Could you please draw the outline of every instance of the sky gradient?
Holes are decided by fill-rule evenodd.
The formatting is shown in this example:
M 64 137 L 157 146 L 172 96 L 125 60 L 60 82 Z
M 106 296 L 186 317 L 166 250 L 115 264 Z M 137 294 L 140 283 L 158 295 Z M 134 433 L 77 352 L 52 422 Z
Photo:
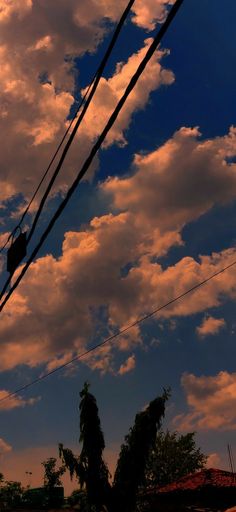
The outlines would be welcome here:
M 161 45 L 144 72 L 89 170 L 41 251 L 0 317 L 0 397 L 56 367 L 193 286 L 236 259 L 235 241 L 236 145 L 235 67 L 234 62 L 236 6 L 234 0 L 227 0 L 227 10 L 220 0 L 199 2 L 186 0 Z M 236 450 L 236 408 L 235 327 L 236 269 L 234 267 L 184 299 L 163 310 L 158 316 L 134 329 L 72 367 L 49 378 L 14 399 L 0 403 L 1 426 L 0 437 L 1 469 L 6 477 L 28 483 L 25 471 L 32 471 L 32 485 L 40 485 L 40 461 L 56 454 L 58 441 L 79 452 L 79 392 L 85 380 L 91 382 L 91 391 L 96 395 L 107 446 L 106 457 L 112 469 L 121 442 L 132 423 L 135 413 L 169 385 L 172 389 L 164 426 L 181 431 L 197 431 L 197 441 L 208 456 L 210 466 L 228 469 L 227 442 Z M 1 244 L 5 241 L 31 196 L 68 124 L 68 119 L 88 84 L 109 42 L 113 28 L 127 2 L 110 0 L 50 0 L 0 0 L 0 119 L 2 143 L 0 180 Z M 33 247 L 76 174 L 119 99 L 173 1 L 163 0 L 137 0 L 107 67 L 96 94 L 57 181 L 32 242 Z M 26 219 L 25 229 L 29 228 L 38 205 L 39 195 Z M 4 254 L 1 258 L 1 285 L 6 277 Z

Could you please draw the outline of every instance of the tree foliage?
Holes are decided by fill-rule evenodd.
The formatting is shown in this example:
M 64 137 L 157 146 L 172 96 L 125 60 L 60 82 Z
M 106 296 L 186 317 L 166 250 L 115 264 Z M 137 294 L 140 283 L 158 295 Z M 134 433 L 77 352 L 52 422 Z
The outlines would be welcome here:
M 80 455 L 80 463 L 84 470 L 84 481 L 86 485 L 87 494 L 89 502 L 94 505 L 99 509 L 104 504 L 104 500 L 107 501 L 110 488 L 109 481 L 109 472 L 102 456 L 105 445 L 103 433 L 101 429 L 101 425 L 96 400 L 94 396 L 89 391 L 89 387 L 86 382 L 80 394 L 81 400 L 79 408 L 80 408 L 80 441 L 82 444 L 82 449 Z
M 60 442 L 58 446 L 59 450 L 59 456 L 61 459 L 64 467 L 69 470 L 71 481 L 75 475 L 79 482 L 84 481 L 84 473 L 82 465 L 81 466 L 79 457 L 75 456 L 71 450 L 67 448 L 65 448 L 63 444 L 61 443 Z
M 20 482 L 12 481 L 5 481 L 2 473 L 0 473 L 0 510 L 16 509 L 17 508 L 21 505 L 23 496 L 24 490 Z
M 125 438 L 125 443 L 122 445 L 114 477 L 114 483 L 113 487 L 115 496 L 116 510 L 130 511 L 135 509 L 136 499 L 136 494 L 139 487 L 144 483 L 145 477 L 145 470 L 150 450 L 155 442 L 157 431 L 160 427 L 165 411 L 165 403 L 169 396 L 169 390 L 164 390 L 163 395 L 150 402 L 149 406 L 143 411 L 137 414 L 135 418 L 135 422 L 129 433 Z
M 71 478 L 75 475 L 80 483 L 81 489 L 85 488 L 88 502 L 90 506 L 94 506 L 97 510 L 101 510 L 102 506 L 109 500 L 110 487 L 109 480 L 109 472 L 102 456 L 105 445 L 103 433 L 101 429 L 101 425 L 96 400 L 94 396 L 89 392 L 89 384 L 86 382 L 80 394 L 81 399 L 79 408 L 80 410 L 80 441 L 82 445 L 80 456 L 76 457 L 72 452 L 61 444 L 59 446 L 59 455 L 62 459 L 65 466 L 69 469 Z
M 41 462 L 44 467 L 44 485 L 47 489 L 51 490 L 58 486 L 62 485 L 61 481 L 61 477 L 64 473 L 66 469 L 63 465 L 57 469 L 56 468 L 57 459 L 52 457 L 45 460 L 47 461 Z
M 180 435 L 176 432 L 171 433 L 167 430 L 166 432 L 160 431 L 157 435 L 155 443 L 151 451 L 147 467 L 146 476 L 146 482 L 148 485 L 163 486 L 173 482 L 182 477 L 190 473 L 193 473 L 201 469 L 205 466 L 207 458 L 196 445 L 195 436 L 194 432 L 188 433 L 184 435 Z
M 95 397 L 89 391 L 89 387 L 86 382 L 80 394 L 81 399 L 80 406 L 80 440 L 82 447 L 80 455 L 76 456 L 61 444 L 59 446 L 59 454 L 65 467 L 69 469 L 71 477 L 76 476 L 80 484 L 79 500 L 86 500 L 86 510 L 99 512 L 103 510 L 110 512 L 130 512 L 136 509 L 136 495 L 140 487 L 144 482 L 146 465 L 150 451 L 153 446 L 165 412 L 165 404 L 170 395 L 169 390 L 164 390 L 163 394 L 151 402 L 146 409 L 136 415 L 134 425 L 130 430 L 121 449 L 115 473 L 113 485 L 109 484 L 109 471 L 103 459 L 103 452 L 105 444 Z

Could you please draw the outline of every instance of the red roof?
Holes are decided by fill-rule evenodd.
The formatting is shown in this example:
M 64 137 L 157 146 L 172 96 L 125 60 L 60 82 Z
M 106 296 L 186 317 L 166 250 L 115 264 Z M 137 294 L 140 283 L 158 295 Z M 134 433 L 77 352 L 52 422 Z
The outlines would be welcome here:
M 175 482 L 160 488 L 150 489 L 146 492 L 149 494 L 155 493 L 156 494 L 162 494 L 176 491 L 195 490 L 201 489 L 207 486 L 218 487 L 229 487 L 234 486 L 236 489 L 236 474 L 234 478 L 231 472 L 210 468 L 212 469 L 205 469 L 195 473 L 186 476 L 181 478 Z

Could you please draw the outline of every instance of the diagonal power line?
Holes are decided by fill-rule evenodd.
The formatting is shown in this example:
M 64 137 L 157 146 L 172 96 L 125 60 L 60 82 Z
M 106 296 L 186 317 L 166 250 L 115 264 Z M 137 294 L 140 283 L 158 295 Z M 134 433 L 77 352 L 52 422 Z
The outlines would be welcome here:
M 42 198 L 37 211 L 29 234 L 27 238 L 27 244 L 29 243 L 32 237 L 46 200 L 57 177 L 72 143 L 80 125 L 85 115 L 95 93 L 101 79 L 104 70 L 115 45 L 125 21 L 127 18 L 135 1 L 136 0 L 130 0 L 119 21 L 117 25 L 112 38 L 105 54 L 100 64 L 93 80 L 89 87 L 91 90 L 88 95 L 85 105 L 78 118 L 67 142 L 64 148 L 61 156 L 57 166 L 45 192 Z
M 117 333 L 113 334 L 101 342 L 93 346 L 89 349 L 79 354 L 71 359 L 65 363 L 50 371 L 42 375 L 28 383 L 7 394 L 7 395 L 0 399 L 0 403 L 12 398 L 21 392 L 44 380 L 50 376 L 62 370 L 72 364 L 80 360 L 88 355 L 93 352 L 101 348 L 105 345 L 124 334 L 130 330 L 134 327 L 141 324 L 147 320 L 157 315 L 159 312 L 197 290 L 206 284 L 210 281 L 236 265 L 236 259 L 229 264 L 211 275 L 182 293 L 171 299 L 167 302 L 148 313 L 122 329 L 120 329 Z
M 85 105 L 79 117 L 64 149 L 62 155 L 40 203 L 38 210 L 36 213 L 35 218 L 31 230 L 27 239 L 28 244 L 34 232 L 34 231 L 45 202 L 64 161 L 66 155 L 85 114 L 97 88 L 103 72 L 124 24 L 136 0 L 130 0 L 127 5 L 116 27 L 113 35 L 106 52 L 85 93 L 82 97 L 70 122 L 61 140 L 50 161 L 46 170 L 43 175 L 17 225 L 11 232 L 2 248 L 0 249 L 0 253 L 2 252 L 16 231 L 21 225 L 33 202 L 39 190 L 58 154 L 77 116 L 83 105 Z
M 131 10 L 135 0 L 130 0 L 127 5 L 116 27 L 110 42 L 103 58 L 86 92 L 82 98 L 78 107 L 49 164 L 23 214 L 17 226 L 13 230 L 0 250 L 0 254 L 5 248 L 16 231 L 21 225 L 31 205 L 57 156 L 82 106 L 84 106 L 65 145 L 58 163 L 50 180 L 41 200 L 37 211 L 35 215 L 31 229 L 27 238 L 27 247 L 33 235 L 46 201 L 49 195 L 55 181 L 60 172 L 62 166 L 72 143 L 90 104 L 96 91 L 102 76 L 104 70 L 116 43 L 122 28 Z M 11 283 L 12 273 L 7 279 L 0 293 L 0 301 Z
M 80 182 L 88 170 L 93 160 L 105 139 L 115 122 L 126 101 L 139 79 L 168 29 L 180 8 L 184 0 L 176 0 L 167 17 L 164 23 L 154 38 L 145 55 L 131 79 L 124 93 L 110 117 L 105 127 L 96 142 L 73 183 L 67 192 L 66 196 L 59 206 L 41 237 L 40 240 L 31 254 L 16 280 L 4 298 L 0 306 L 0 313 L 16 288 L 17 288 L 25 274 L 47 238 L 53 227 L 68 203 Z M 4 296 L 1 292 L 0 299 Z M 4 288 L 6 289 L 6 284 Z

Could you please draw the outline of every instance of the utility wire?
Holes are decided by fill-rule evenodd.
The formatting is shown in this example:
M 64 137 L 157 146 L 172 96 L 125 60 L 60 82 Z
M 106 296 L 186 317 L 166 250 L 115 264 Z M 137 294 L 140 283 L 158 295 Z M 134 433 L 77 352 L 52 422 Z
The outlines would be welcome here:
M 64 148 L 58 164 L 51 179 L 45 192 L 42 198 L 37 211 L 29 234 L 27 238 L 27 244 L 29 243 L 32 237 L 36 227 L 39 218 L 46 200 L 57 177 L 67 154 L 82 121 L 90 104 L 95 93 L 101 78 L 106 65 L 114 47 L 118 38 L 125 21 L 128 16 L 135 1 L 136 0 L 130 0 L 119 21 L 114 32 L 112 39 L 109 45 L 101 63 L 95 75 L 94 81 L 91 87 L 91 91 L 85 104 L 84 107 L 79 116 L 68 140 Z
M 0 399 L 0 403 L 5 401 L 13 397 L 23 391 L 47 378 L 55 373 L 60 371 L 68 366 L 81 359 L 112 341 L 127 332 L 134 327 L 155 316 L 159 312 L 178 301 L 182 299 L 191 293 L 197 290 L 201 287 L 206 284 L 213 279 L 226 271 L 236 265 L 236 259 L 232 262 L 218 271 L 212 274 L 204 280 L 188 289 L 184 292 L 178 295 L 164 304 L 158 307 L 117 332 L 84 352 L 74 357 L 65 363 L 50 371 L 42 375 L 12 392 L 9 393 L 4 397 Z
M 40 181 L 28 204 L 21 217 L 18 223 L 15 227 L 11 232 L 3 245 L 0 250 L 0 255 L 5 248 L 8 244 L 10 240 L 14 235 L 17 230 L 21 225 L 33 202 L 42 184 L 46 177 L 62 146 L 80 110 L 83 105 L 95 79 L 96 75 L 95 74 L 90 84 L 82 98 L 65 132 L 60 142 L 49 163 L 47 168 Z
M 62 154 L 45 192 L 41 200 L 32 225 L 31 229 L 27 238 L 27 247 L 32 237 L 45 203 L 55 181 L 59 173 L 68 151 L 90 104 L 95 93 L 106 65 L 127 17 L 130 12 L 135 0 L 130 0 L 120 19 L 120 20 L 115 30 L 111 41 L 100 65 L 85 95 L 82 99 L 78 112 L 85 100 L 88 94 L 88 98 L 80 115 L 77 120 L 73 130 L 63 150 Z M 21 219 L 20 222 L 13 232 L 14 233 L 9 235 L 8 239 L 3 248 L 5 247 L 15 232 L 22 222 L 28 210 L 51 166 L 57 155 L 59 150 L 62 145 L 77 114 L 76 114 L 72 120 L 64 136 L 45 173 L 43 177 Z M 7 279 L 0 293 L 0 301 L 10 285 L 13 274 L 11 274 Z
M 92 79 L 88 88 L 82 98 L 69 125 L 48 166 L 35 191 L 16 227 L 11 232 L 2 248 L 0 250 L 0 255 L 9 242 L 12 236 L 14 236 L 16 230 L 20 227 L 34 200 L 39 190 L 58 154 L 83 104 L 85 103 L 84 108 L 65 147 L 59 162 L 44 194 L 42 198 L 31 229 L 27 239 L 27 245 L 28 245 L 32 237 L 46 200 L 58 175 L 67 153 L 77 131 L 81 123 L 96 90 L 107 62 L 118 38 L 120 32 L 130 12 L 135 0 L 130 0 L 120 19 L 108 48 L 104 57 Z M 89 94 L 87 103 L 84 102 Z M 9 283 L 8 282 L 5 289 L 6 289 Z M 90 89 L 91 93 L 89 95 Z
M 41 237 L 40 240 L 31 254 L 16 280 L 6 295 L 0 306 L 0 313 L 12 294 L 19 284 L 31 264 L 38 253 L 47 237 L 66 206 L 81 180 L 87 171 L 94 158 L 101 146 L 110 130 L 115 122 L 127 99 L 157 48 L 160 42 L 167 31 L 171 23 L 175 17 L 184 0 L 176 0 L 167 17 L 164 23 L 150 45 L 144 57 L 130 81 L 124 93 L 110 117 L 105 127 L 96 142 L 73 183 L 67 192 L 66 196 L 59 206 L 48 225 Z M 4 294 L 0 293 L 0 300 Z M 10 278 L 8 280 L 10 284 Z M 4 288 L 6 289 L 6 284 Z

